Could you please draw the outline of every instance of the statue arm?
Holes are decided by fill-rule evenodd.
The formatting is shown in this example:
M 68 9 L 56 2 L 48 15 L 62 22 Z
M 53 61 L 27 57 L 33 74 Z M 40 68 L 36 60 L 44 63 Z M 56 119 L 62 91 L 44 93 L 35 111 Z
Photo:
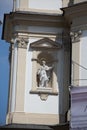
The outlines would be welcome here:
M 39 68 L 37 71 L 37 75 L 39 75 L 41 70 Z
M 50 66 L 48 70 L 50 70 L 54 68 L 54 65 L 51 66 L 51 68 Z

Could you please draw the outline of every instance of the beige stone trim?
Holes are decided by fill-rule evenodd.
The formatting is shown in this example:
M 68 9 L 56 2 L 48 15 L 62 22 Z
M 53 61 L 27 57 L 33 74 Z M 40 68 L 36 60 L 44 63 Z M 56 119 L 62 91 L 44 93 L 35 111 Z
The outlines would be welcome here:
M 29 34 L 29 37 L 42 38 L 46 37 L 49 38 L 55 39 L 56 37 L 57 36 L 53 35 L 45 34 L 47 35 L 43 34 Z M 62 33 L 61 36 L 62 38 Z M 59 35 L 58 34 L 58 36 L 59 36 Z
M 33 38 L 45 38 L 43 37 L 48 38 L 49 38 L 55 41 L 56 36 L 57 38 L 61 38 L 62 40 L 62 33 L 57 33 L 57 37 L 55 34 L 50 34 L 38 33 L 29 33 L 28 35 L 28 33 L 25 35 L 21 34 L 23 33 L 17 33 L 23 37 L 27 37 L 30 38 L 28 37 Z M 12 41 L 11 43 L 13 43 Z M 16 35 L 16 34 L 15 33 L 15 35 Z
M 19 0 L 20 10 L 22 7 L 22 10 L 27 10 L 28 6 L 28 1 L 30 0 Z
M 8 115 L 8 119 L 7 124 L 10 123 L 26 124 L 39 124 L 48 125 L 52 125 L 59 124 L 59 115 L 57 114 L 47 114 L 33 113 L 27 113 L 18 112 L 14 113 L 11 113 Z
M 32 75 L 33 73 L 32 78 L 32 88 L 31 86 L 32 91 L 36 90 L 37 84 L 36 80 L 37 82 L 36 78 L 37 70 L 37 62 L 35 61 L 31 61 L 33 62 L 32 65 Z M 36 59 L 37 59 L 37 54 L 35 50 L 33 50 L 33 58 Z
M 9 112 L 6 117 L 6 124 L 11 124 L 12 122 L 13 117 L 13 113 Z
M 24 98 L 25 84 L 25 74 L 26 70 L 25 72 L 26 68 L 26 49 L 22 48 L 18 48 L 18 62 L 17 77 L 17 81 L 16 96 L 16 102 L 15 111 L 24 111 Z
M 78 42 L 72 44 L 72 85 L 77 86 L 79 85 L 79 66 L 77 64 L 79 64 L 80 63 L 80 43 Z M 78 63 L 76 64 L 76 63 Z
M 62 5 L 63 7 L 67 7 L 69 3 L 70 0 L 62 0 Z
M 43 9 L 45 10 L 37 9 L 29 8 L 27 7 L 25 8 L 21 6 L 21 7 L 16 9 L 16 11 L 28 11 L 41 13 L 45 13 L 49 14 L 47 13 L 52 14 L 59 14 L 59 15 L 63 13 L 61 10 L 51 10 Z
M 55 64 L 54 62 L 54 67 L 53 78 L 52 87 L 53 85 L 52 90 L 53 93 L 59 93 L 56 91 L 58 91 L 56 87 L 57 85 L 57 75 L 55 73 L 57 70 L 58 63 Z

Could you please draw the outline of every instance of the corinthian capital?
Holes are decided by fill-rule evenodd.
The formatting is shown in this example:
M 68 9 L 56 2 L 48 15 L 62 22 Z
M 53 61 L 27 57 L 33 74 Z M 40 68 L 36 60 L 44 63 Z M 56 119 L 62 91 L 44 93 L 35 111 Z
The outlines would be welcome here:
M 17 37 L 16 40 L 17 43 L 19 48 L 27 48 L 28 42 L 28 37 Z
M 28 40 L 28 38 L 24 37 L 17 37 L 13 39 L 11 39 L 11 42 L 12 44 L 17 43 L 18 47 L 21 48 L 27 48 Z
M 75 32 L 70 32 L 70 34 L 72 42 L 75 42 L 80 41 L 80 37 L 82 33 L 80 29 L 79 31 Z

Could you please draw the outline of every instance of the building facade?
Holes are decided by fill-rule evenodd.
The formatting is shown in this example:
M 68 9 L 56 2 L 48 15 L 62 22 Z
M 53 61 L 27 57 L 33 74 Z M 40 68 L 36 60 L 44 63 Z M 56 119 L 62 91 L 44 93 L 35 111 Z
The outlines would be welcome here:
M 10 43 L 10 76 L 9 99 L 9 103 L 7 116 L 6 121 L 7 119 L 7 124 L 13 123 L 24 124 L 36 124 L 53 125 L 62 123 L 67 122 L 67 115 L 69 108 L 69 85 L 79 86 L 83 86 L 87 84 L 87 80 L 86 78 L 87 74 L 86 70 L 87 62 L 86 54 L 87 24 L 87 10 L 86 12 L 87 2 L 80 0 L 50 0 L 52 1 L 47 0 L 41 1 L 43 0 L 13 0 L 13 11 L 9 14 L 5 14 L 4 23 L 4 28 L 3 39 Z

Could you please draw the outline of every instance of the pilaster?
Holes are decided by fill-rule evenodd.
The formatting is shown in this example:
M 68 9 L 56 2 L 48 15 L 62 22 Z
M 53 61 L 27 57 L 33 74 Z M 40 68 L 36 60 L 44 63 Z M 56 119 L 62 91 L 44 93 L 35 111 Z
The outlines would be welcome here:
M 6 120 L 7 125 L 9 123 L 11 123 L 13 114 L 12 114 L 15 110 L 15 106 L 16 92 L 16 82 L 17 76 L 16 78 L 17 74 L 17 60 L 18 56 L 17 54 L 18 50 L 17 47 L 17 43 L 16 39 L 17 38 L 13 39 L 12 38 L 11 43 L 13 43 L 10 49 L 11 53 L 11 64 L 10 62 L 11 66 L 10 75 L 11 73 L 10 78 L 10 88 L 9 92 L 10 90 L 9 95 L 9 105 L 8 112 Z
M 72 42 L 72 85 L 78 86 L 80 83 L 79 78 L 80 80 L 79 74 L 80 76 L 80 65 L 79 67 L 80 63 L 80 55 L 81 51 L 80 53 L 80 48 L 81 44 L 80 46 L 81 42 L 81 37 L 82 31 L 80 30 L 78 31 L 74 31 L 70 33 L 71 38 Z
M 18 112 L 20 111 L 21 112 L 25 111 L 24 110 L 24 98 L 25 84 L 25 79 L 26 65 L 26 52 L 28 41 L 28 37 L 18 36 L 17 40 L 18 50 L 18 57 L 17 72 L 17 83 L 16 88 L 17 86 L 16 91 L 16 98 L 15 111 Z
M 84 30 L 87 30 L 87 2 L 84 2 L 80 0 L 75 0 L 72 2 L 80 3 L 78 4 L 70 6 L 72 7 L 63 8 L 64 13 L 65 13 L 64 17 L 65 17 L 67 22 L 68 22 L 69 27 L 70 25 L 70 33 L 72 45 L 72 85 L 78 86 L 79 84 L 80 86 L 80 75 L 82 71 L 81 68 L 81 66 L 83 66 L 81 62 L 82 53 L 81 55 L 81 53 L 82 49 L 81 51 L 82 41 L 82 32 L 83 34 Z
M 12 93 L 11 97 L 11 101 L 10 105 L 11 103 L 10 108 L 10 112 L 14 112 L 15 106 L 15 100 L 16 86 L 16 78 L 17 74 L 16 76 L 17 72 L 17 57 L 18 59 L 17 51 L 18 53 L 16 40 L 15 38 L 13 42 L 14 44 L 12 46 L 12 55 L 11 68 L 12 66 L 11 71 L 11 78 L 10 83 L 11 95 Z

